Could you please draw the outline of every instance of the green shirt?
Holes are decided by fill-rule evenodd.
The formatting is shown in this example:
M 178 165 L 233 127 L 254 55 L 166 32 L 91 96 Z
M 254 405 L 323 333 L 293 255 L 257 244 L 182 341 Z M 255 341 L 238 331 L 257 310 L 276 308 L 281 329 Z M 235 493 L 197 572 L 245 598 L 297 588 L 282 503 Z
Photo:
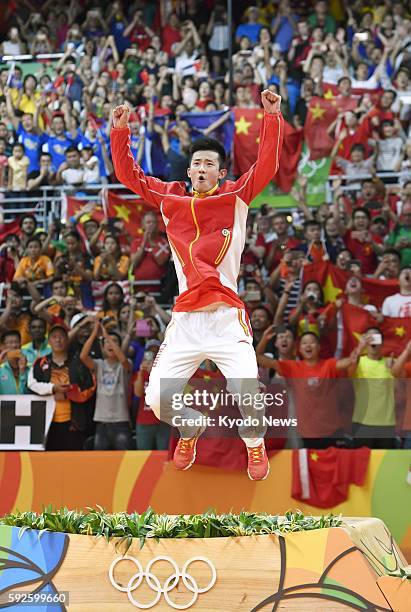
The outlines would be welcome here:
M 327 15 L 325 21 L 324 28 L 323 26 L 323 31 L 326 33 L 334 33 L 336 29 L 336 23 L 335 19 L 331 15 Z M 318 19 L 316 14 L 312 13 L 308 18 L 308 22 L 311 28 L 314 28 L 318 26 Z
M 38 357 L 42 357 L 48 355 L 52 352 L 47 339 L 45 339 L 39 349 L 35 349 L 32 342 L 25 344 L 22 348 L 22 352 L 25 356 L 27 360 L 27 364 L 29 368 L 31 367 Z
M 353 422 L 369 426 L 390 426 L 395 425 L 395 414 L 394 410 L 395 404 L 394 392 L 395 386 L 395 381 L 390 369 L 387 366 L 385 357 L 375 361 L 364 355 L 360 357 L 353 379 L 355 395 L 355 402 L 353 418 Z
M 388 237 L 386 244 L 390 246 L 395 247 L 396 243 L 402 238 L 407 239 L 411 244 L 411 227 L 406 227 L 402 225 L 398 225 Z M 407 266 L 411 265 L 411 247 L 408 247 L 400 249 L 401 257 L 401 266 Z
M 0 366 L 0 395 L 13 395 L 24 394 L 28 392 L 27 386 L 27 382 L 28 368 L 23 374 L 19 374 L 18 381 L 15 377 L 12 369 L 9 363 L 7 361 Z

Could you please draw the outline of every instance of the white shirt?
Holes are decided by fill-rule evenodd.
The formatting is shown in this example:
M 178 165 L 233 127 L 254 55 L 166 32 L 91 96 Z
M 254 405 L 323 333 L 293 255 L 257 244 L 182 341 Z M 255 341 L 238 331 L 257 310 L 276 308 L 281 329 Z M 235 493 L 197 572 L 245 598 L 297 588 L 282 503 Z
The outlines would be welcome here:
M 324 66 L 323 73 L 323 82 L 333 84 L 337 84 L 339 79 L 345 75 L 343 68 L 339 65 L 332 67 Z
M 403 295 L 399 293 L 393 295 L 386 298 L 383 303 L 382 308 L 382 313 L 384 316 L 395 317 L 411 317 L 411 295 Z
M 87 162 L 83 162 L 83 180 L 85 184 L 96 183 L 100 183 L 100 178 L 99 161 L 97 156 L 93 155 Z

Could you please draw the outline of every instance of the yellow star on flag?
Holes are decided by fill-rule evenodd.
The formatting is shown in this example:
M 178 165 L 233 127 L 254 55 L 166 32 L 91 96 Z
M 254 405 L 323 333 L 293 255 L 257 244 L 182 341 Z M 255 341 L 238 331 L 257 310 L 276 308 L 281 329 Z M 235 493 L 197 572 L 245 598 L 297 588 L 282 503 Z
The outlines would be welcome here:
M 114 208 L 116 212 L 116 216 L 119 218 L 124 219 L 127 223 L 129 222 L 130 210 L 126 207 L 122 205 L 121 206 L 115 205 L 114 204 Z
M 341 294 L 342 290 L 334 285 L 330 274 L 328 274 L 326 280 L 325 284 L 323 286 L 323 290 L 325 302 L 335 302 L 335 301 L 340 294 Z
M 328 100 L 333 100 L 335 97 L 331 89 L 328 89 L 324 95 L 323 97 Z
M 238 134 L 243 134 L 248 135 L 249 129 L 251 127 L 252 123 L 247 121 L 243 115 L 239 120 L 235 122 L 236 132 Z
M 354 332 L 354 330 L 352 333 L 353 335 L 357 341 L 358 342 L 359 342 L 362 336 L 362 334 L 358 332 Z
M 310 454 L 310 457 L 312 461 L 317 462 L 319 458 L 319 455 L 315 452 L 314 452 Z
M 402 326 L 395 328 L 395 335 L 400 337 L 402 338 L 406 333 L 406 331 L 404 327 Z
M 310 111 L 314 120 L 322 118 L 326 111 L 327 110 L 323 108 L 317 103 L 314 107 L 310 108 Z
M 258 143 L 259 145 L 260 141 L 260 137 L 258 136 L 256 139 L 256 143 Z
M 263 119 L 263 113 L 259 112 L 258 114 L 257 112 L 256 118 L 260 120 Z

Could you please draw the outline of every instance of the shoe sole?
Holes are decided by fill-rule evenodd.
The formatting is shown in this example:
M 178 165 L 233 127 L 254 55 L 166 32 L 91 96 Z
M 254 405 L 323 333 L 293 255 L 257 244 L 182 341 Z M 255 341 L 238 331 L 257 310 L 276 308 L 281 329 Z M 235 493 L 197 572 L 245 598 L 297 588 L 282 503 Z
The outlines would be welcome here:
M 266 473 L 264 477 L 256 479 L 257 478 L 252 478 L 248 469 L 247 468 L 247 473 L 250 480 L 255 481 L 261 481 L 265 480 L 268 476 L 270 472 L 270 465 L 268 462 L 268 468 Z
M 196 457 L 196 446 L 199 438 L 204 432 L 206 428 L 204 426 L 198 434 L 194 449 L 193 456 L 192 460 L 191 461 L 186 467 L 182 468 L 175 466 L 178 471 L 185 471 L 191 468 L 195 461 Z

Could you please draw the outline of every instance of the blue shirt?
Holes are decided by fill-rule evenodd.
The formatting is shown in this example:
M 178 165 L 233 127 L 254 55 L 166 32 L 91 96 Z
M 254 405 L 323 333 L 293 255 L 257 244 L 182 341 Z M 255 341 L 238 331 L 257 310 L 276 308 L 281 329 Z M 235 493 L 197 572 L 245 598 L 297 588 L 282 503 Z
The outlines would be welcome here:
M 14 395 L 23 394 L 28 392 L 27 385 L 28 367 L 23 374 L 20 374 L 17 382 L 13 371 L 7 360 L 5 363 L 0 366 L 0 395 Z
M 289 50 L 290 45 L 293 38 L 295 34 L 292 26 L 290 21 L 288 17 L 284 16 L 281 19 L 279 28 L 275 36 L 274 42 L 280 45 L 281 51 L 283 53 Z M 298 18 L 293 14 L 294 19 L 298 22 Z
M 50 153 L 52 160 L 52 165 L 54 170 L 57 171 L 62 163 L 66 161 L 65 154 L 66 149 L 73 145 L 73 140 L 65 135 L 62 137 L 50 136 L 46 136 L 45 145 L 43 146 L 43 150 Z
M 254 43 L 258 42 L 259 33 L 262 26 L 261 24 L 251 24 L 247 23 L 245 24 L 240 24 L 237 28 L 235 36 L 240 38 L 246 36 L 250 41 Z
M 20 122 L 17 130 L 18 142 L 24 145 L 25 154 L 29 159 L 30 163 L 28 169 L 28 173 L 35 171 L 39 171 L 39 156 L 43 142 L 45 137 L 34 132 L 27 132 L 24 128 Z
M 80 140 L 79 147 L 80 150 L 85 147 L 92 147 L 94 155 L 99 159 L 99 165 L 100 175 L 105 178 L 108 174 L 106 169 L 102 152 L 102 146 L 99 140 L 97 139 L 93 141 L 83 135 Z

